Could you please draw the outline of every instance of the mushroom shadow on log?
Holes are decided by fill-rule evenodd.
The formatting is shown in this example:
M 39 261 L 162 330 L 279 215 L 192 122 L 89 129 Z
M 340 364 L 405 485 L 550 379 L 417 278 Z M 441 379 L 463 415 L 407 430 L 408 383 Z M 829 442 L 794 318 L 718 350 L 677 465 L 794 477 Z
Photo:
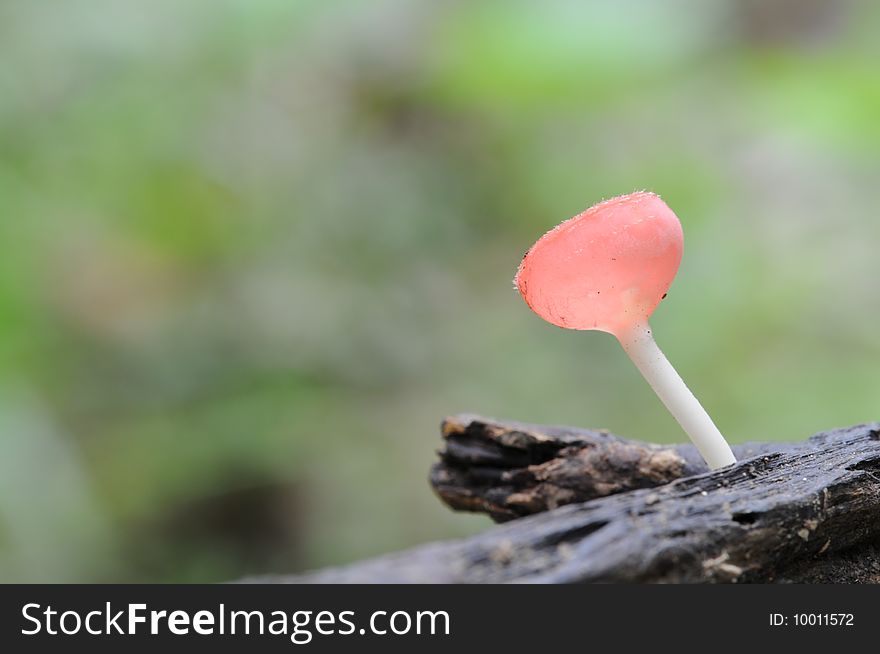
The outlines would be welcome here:
M 880 583 L 880 424 L 869 424 L 820 433 L 803 442 L 749 444 L 735 447 L 738 464 L 709 473 L 692 446 L 659 446 L 622 439 L 606 432 L 505 422 L 472 416 L 457 416 L 443 421 L 444 448 L 430 478 L 439 497 L 454 509 L 486 512 L 502 524 L 472 538 L 431 544 L 339 568 L 302 575 L 262 578 L 257 581 L 304 583 L 486 583 L 509 582 L 564 583 L 605 582 L 865 582 Z

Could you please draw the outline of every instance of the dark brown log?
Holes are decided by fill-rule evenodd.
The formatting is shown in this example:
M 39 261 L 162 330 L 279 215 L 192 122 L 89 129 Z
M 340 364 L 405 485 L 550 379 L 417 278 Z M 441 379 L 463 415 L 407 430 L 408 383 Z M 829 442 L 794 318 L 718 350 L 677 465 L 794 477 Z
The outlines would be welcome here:
M 537 425 L 464 414 L 446 418 L 440 426 L 445 445 L 439 453 L 440 461 L 431 468 L 430 482 L 441 500 L 455 510 L 482 512 L 501 522 L 562 506 L 639 488 L 655 487 L 686 476 L 707 472 L 708 468 L 693 444 L 664 446 L 624 439 L 603 430 L 588 430 L 572 427 Z M 805 447 L 804 443 L 749 443 L 733 447 L 738 460 L 769 452 L 793 452 Z
M 446 453 L 455 441 L 455 461 L 480 462 L 476 472 L 513 484 L 502 472 L 519 469 L 537 480 L 525 485 L 539 507 L 551 494 L 535 491 L 544 481 L 529 466 L 565 466 L 570 460 L 597 472 L 597 479 L 577 482 L 573 473 L 546 473 L 556 486 L 579 493 L 592 493 L 594 499 L 557 508 L 497 526 L 473 538 L 432 544 L 345 567 L 300 576 L 267 578 L 260 581 L 311 583 L 340 582 L 545 582 L 560 583 L 583 582 L 880 582 L 880 425 L 874 424 L 821 433 L 802 443 L 746 446 L 737 453 L 755 452 L 732 467 L 703 473 L 685 446 L 666 448 L 628 442 L 605 433 L 498 423 L 481 419 L 461 418 L 445 422 Z M 490 497 L 488 482 L 472 499 L 459 500 L 469 509 L 481 504 L 509 519 L 510 507 L 532 506 L 502 494 L 499 499 Z M 612 476 L 622 471 L 623 483 Z M 562 452 L 575 447 L 573 455 Z

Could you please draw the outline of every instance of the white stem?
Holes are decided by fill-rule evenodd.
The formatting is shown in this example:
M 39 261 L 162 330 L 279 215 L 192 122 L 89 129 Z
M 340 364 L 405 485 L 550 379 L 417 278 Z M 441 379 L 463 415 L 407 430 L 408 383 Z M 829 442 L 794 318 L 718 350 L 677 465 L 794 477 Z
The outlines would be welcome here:
M 735 463 L 736 460 L 728 444 L 709 416 L 656 344 L 652 336 L 650 327 L 646 324 L 633 326 L 628 332 L 617 335 L 620 342 L 626 352 L 660 399 L 691 439 L 711 469 L 717 469 Z

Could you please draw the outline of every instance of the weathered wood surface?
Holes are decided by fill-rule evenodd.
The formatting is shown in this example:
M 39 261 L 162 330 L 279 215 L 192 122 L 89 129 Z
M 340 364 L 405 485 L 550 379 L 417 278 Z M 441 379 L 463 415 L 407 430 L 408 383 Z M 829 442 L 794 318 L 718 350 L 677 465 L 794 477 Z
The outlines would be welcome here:
M 680 478 L 706 472 L 708 468 L 694 446 L 689 444 L 664 446 L 621 438 L 603 430 L 590 430 L 561 426 L 537 425 L 464 414 L 446 418 L 441 425 L 444 446 L 438 454 L 440 459 L 431 469 L 430 482 L 441 500 L 455 510 L 482 512 L 501 522 L 565 505 L 635 489 L 658 486 Z M 792 451 L 804 448 L 804 443 L 750 443 L 733 447 L 738 460 L 769 452 Z
M 297 576 L 264 578 L 259 581 L 306 583 L 347 582 L 389 583 L 576 582 L 880 582 L 880 424 L 863 425 L 817 434 L 806 442 L 753 444 L 736 448 L 740 462 L 723 470 L 707 473 L 690 446 L 662 447 L 628 441 L 600 432 L 502 422 L 462 415 L 444 422 L 445 445 L 440 466 L 432 470 L 432 482 L 443 500 L 457 508 L 485 511 L 506 523 L 469 539 L 436 543 L 344 567 Z

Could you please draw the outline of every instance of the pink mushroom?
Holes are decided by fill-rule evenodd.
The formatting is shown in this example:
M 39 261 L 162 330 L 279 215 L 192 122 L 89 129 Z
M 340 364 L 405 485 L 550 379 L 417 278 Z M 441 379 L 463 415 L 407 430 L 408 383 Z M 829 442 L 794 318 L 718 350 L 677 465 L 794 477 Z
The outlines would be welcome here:
M 604 331 L 614 335 L 661 400 L 692 440 L 710 467 L 714 469 L 735 463 L 735 458 L 729 446 L 711 419 L 655 343 L 647 320 L 666 294 L 677 272 L 683 251 L 683 232 L 677 216 L 657 195 L 647 192 L 636 192 L 604 201 L 562 223 L 540 238 L 525 255 L 516 274 L 515 284 L 529 307 L 546 321 L 566 329 Z

